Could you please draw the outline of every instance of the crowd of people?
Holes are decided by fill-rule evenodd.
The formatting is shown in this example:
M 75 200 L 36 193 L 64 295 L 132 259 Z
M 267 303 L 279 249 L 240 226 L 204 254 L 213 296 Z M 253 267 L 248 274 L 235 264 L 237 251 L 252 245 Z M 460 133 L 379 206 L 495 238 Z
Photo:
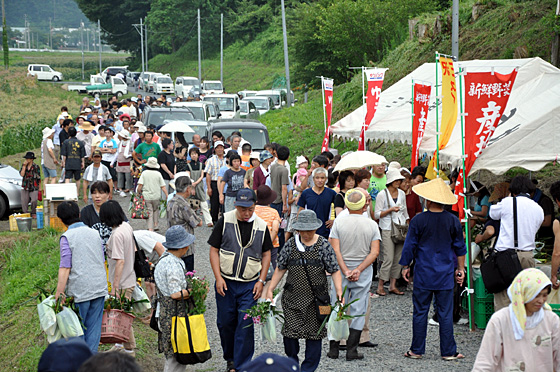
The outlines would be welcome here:
M 191 296 L 184 273 L 196 270 L 198 261 L 208 259 L 203 246 L 209 245 L 209 259 L 215 279 L 216 321 L 227 372 L 242 371 L 252 360 L 256 342 L 251 319 L 242 315 L 261 299 L 272 300 L 274 289 L 282 287 L 283 341 L 286 356 L 298 362 L 299 340 L 305 339 L 305 359 L 299 364 L 302 372 L 315 372 L 321 359 L 323 338 L 329 337 L 327 357 L 336 359 L 345 348 L 347 361 L 365 358 L 358 348 L 375 347 L 370 330 L 371 299 L 402 295 L 413 287 L 412 343 L 404 357 L 421 360 L 425 350 L 428 323 L 439 325 L 441 357 L 445 360 L 462 359 L 453 336 L 453 324 L 461 320 L 456 299 L 465 283 L 465 242 L 462 224 L 451 207 L 458 202 L 452 192 L 457 175 L 426 181 L 424 166 L 408 169 L 395 162 L 380 161 L 368 167 L 334 171 L 342 157 L 327 151 L 310 158 L 292 154 L 289 147 L 270 142 L 262 152 L 255 152 L 239 131 L 226 138 L 218 131 L 209 138 L 193 135 L 187 146 L 172 141 L 170 133 L 147 127 L 139 120 L 142 108 L 151 100 L 138 98 L 116 102 L 116 97 L 93 107 L 85 97 L 75 122 L 63 106 L 54 128 L 44 128 L 41 162 L 45 183 L 75 181 L 77 194 L 86 205 L 80 210 L 76 202 L 63 202 L 56 213 L 68 229 L 60 239 L 61 256 L 56 296 L 74 296 L 84 323 L 84 340 L 93 354 L 98 351 L 104 299 L 108 295 L 122 295 L 130 299 L 137 280 L 134 269 L 135 250 L 145 249 L 154 274 L 144 280 L 147 294 L 157 300 L 159 350 L 166 356 L 164 371 L 185 371 L 185 367 L 174 358 L 171 343 L 171 313 L 177 300 Z M 534 267 L 532 256 L 537 232 L 560 238 L 560 219 L 553 219 L 554 204 L 529 178 L 520 175 L 507 184 L 496 184 L 492 190 L 474 181 L 468 196 L 473 198 L 469 227 L 480 230 L 475 243 L 494 238 L 496 251 L 513 248 L 512 199 L 524 211 L 518 215 L 519 238 L 515 246 L 523 269 Z M 533 306 L 523 316 L 520 304 L 547 297 L 545 291 L 558 287 L 557 272 L 560 265 L 560 243 L 555 249 L 549 286 L 530 287 L 530 294 L 516 287 L 495 295 L 496 309 L 514 308 L 513 313 L 498 312 L 483 345 L 509 335 L 500 332 L 514 313 L 522 327 L 524 318 L 540 312 Z M 316 309 L 319 301 L 351 303 L 348 339 L 334 340 L 322 325 Z M 22 168 L 24 201 L 30 201 L 33 215 L 42 174 L 30 151 Z M 143 195 L 148 213 L 145 230 L 134 230 L 116 197 L 125 197 Z M 477 366 L 494 365 L 491 370 L 515 357 L 502 355 L 495 344 L 490 351 L 481 352 Z M 109 351 L 135 356 L 134 331 L 127 343 L 115 344 Z M 556 346 L 559 321 L 547 315 L 534 323 L 545 321 Z M 213 229 L 207 242 L 195 242 L 195 229 L 204 225 Z M 555 202 L 560 206 L 560 182 L 550 189 Z M 558 370 L 560 357 L 555 354 L 548 357 Z M 432 301 L 435 316 L 428 320 Z M 167 217 L 159 219 L 162 204 Z M 514 336 L 526 337 L 514 327 Z M 57 165 L 61 165 L 62 177 L 59 181 Z M 152 314 L 142 320 L 148 324 Z

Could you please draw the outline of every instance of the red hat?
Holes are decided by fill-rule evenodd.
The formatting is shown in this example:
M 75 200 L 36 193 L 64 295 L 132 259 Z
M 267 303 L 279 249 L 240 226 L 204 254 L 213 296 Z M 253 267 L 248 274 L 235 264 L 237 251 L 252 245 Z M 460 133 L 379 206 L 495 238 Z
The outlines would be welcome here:
M 125 113 L 126 114 L 123 114 L 118 118 L 122 121 L 124 117 L 127 117 L 129 120 L 129 122 L 131 118 L 130 115 Z

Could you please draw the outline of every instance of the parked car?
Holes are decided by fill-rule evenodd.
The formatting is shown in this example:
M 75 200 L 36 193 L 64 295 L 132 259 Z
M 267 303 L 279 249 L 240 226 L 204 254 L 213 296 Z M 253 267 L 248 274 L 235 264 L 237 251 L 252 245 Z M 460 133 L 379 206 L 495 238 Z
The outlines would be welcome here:
M 148 89 L 144 89 L 148 92 L 154 92 L 155 82 L 156 78 L 160 76 L 166 76 L 160 73 L 153 73 L 148 77 L 147 88 Z
M 8 165 L 0 164 L 0 218 L 10 211 L 10 210 L 22 208 L 21 199 L 22 178 L 19 172 L 14 168 Z
M 222 82 L 218 80 L 204 80 L 202 84 L 202 92 L 204 95 L 213 94 L 220 94 L 224 93 Z
M 90 82 L 88 83 L 82 82 L 84 83 L 79 83 L 67 85 L 67 90 L 70 91 L 75 91 L 81 93 L 87 93 L 87 87 L 93 85 L 97 85 L 106 84 L 106 83 L 102 76 L 98 74 L 94 75 L 90 75 Z
M 155 94 L 173 94 L 174 92 L 174 85 L 172 79 L 167 75 L 158 75 L 154 80 L 154 85 L 153 90 Z
M 258 96 L 266 96 L 272 98 L 274 105 L 275 109 L 280 109 L 285 105 L 285 101 L 282 101 L 282 94 L 283 92 L 279 90 L 261 90 L 255 95 Z
M 185 98 L 189 96 L 196 97 L 201 95 L 202 93 L 200 82 L 197 77 L 180 76 L 175 79 L 175 95 L 178 97 L 183 97 Z
M 140 73 L 141 72 L 131 72 L 129 71 L 126 76 L 126 81 L 127 85 L 131 86 L 135 86 L 137 85 Z
M 123 75 L 123 79 L 127 75 L 128 71 L 128 66 L 111 66 L 102 71 L 100 75 L 107 81 L 109 76 L 115 76 L 119 73 Z
M 190 109 L 193 113 L 196 120 L 208 121 L 210 120 L 219 119 L 211 115 L 211 109 L 212 103 L 208 102 L 198 101 L 189 101 L 187 102 L 173 102 L 170 107 L 186 107 Z
M 28 64 L 27 76 L 36 76 L 38 80 L 46 80 L 59 81 L 63 80 L 63 74 L 52 69 L 49 65 L 37 64 Z
M 266 126 L 257 120 L 243 119 L 224 119 L 220 120 L 215 120 L 210 122 L 210 134 L 217 130 L 221 132 L 225 138 L 230 137 L 233 131 L 239 131 L 241 134 L 243 139 L 247 141 L 251 144 L 254 151 L 260 151 L 264 150 L 264 146 L 269 142 L 269 134 Z
M 255 105 L 253 102 L 246 100 L 241 100 L 239 101 L 240 113 L 240 118 L 245 119 L 257 119 L 261 116 Z
M 273 101 L 271 97 L 267 96 L 251 96 L 253 97 L 248 97 L 243 100 L 247 101 L 252 102 L 256 107 L 259 112 L 260 116 L 271 110 L 275 109 L 275 106 Z
M 238 94 L 241 98 L 242 99 L 246 99 L 244 98 L 255 96 L 257 92 L 258 91 L 250 90 L 242 90 L 244 91 L 239 91 Z
M 222 115 L 220 111 L 219 106 L 214 102 L 207 101 L 210 113 L 210 115 L 211 119 L 215 120 L 216 119 L 220 119 Z
M 140 89 L 146 91 L 147 91 L 148 81 L 151 75 L 157 73 L 151 72 L 141 72 L 138 81 L 138 89 Z
M 142 120 L 144 125 L 148 126 L 153 125 L 157 127 L 158 125 L 162 125 L 168 122 L 179 120 L 196 120 L 194 114 L 189 108 L 185 107 L 146 107 L 142 115 Z
M 237 94 L 214 94 L 210 95 L 206 95 L 201 99 L 205 102 L 209 101 L 216 103 L 219 107 L 222 118 L 227 119 L 238 118 L 240 117 L 239 102 L 239 98 Z
M 98 84 L 90 85 L 86 87 L 87 92 L 93 96 L 101 94 L 113 94 L 119 97 L 128 93 L 128 87 L 126 83 L 120 78 L 115 76 L 109 76 L 107 82 L 103 84 Z

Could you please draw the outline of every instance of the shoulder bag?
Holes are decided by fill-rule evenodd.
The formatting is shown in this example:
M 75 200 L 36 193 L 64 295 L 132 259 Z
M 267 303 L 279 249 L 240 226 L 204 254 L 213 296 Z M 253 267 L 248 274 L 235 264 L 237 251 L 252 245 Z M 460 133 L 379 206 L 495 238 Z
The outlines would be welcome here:
M 177 311 L 177 303 L 180 301 L 176 301 L 175 314 L 172 318 L 171 327 L 171 341 L 176 361 L 183 365 L 203 363 L 212 357 L 210 346 L 208 340 L 207 330 L 203 314 L 192 315 L 188 315 L 188 308 L 184 296 L 180 299 L 183 306 L 181 314 Z
M 301 252 L 298 250 L 303 267 L 315 301 L 316 314 L 319 324 L 322 324 L 325 320 L 330 314 L 332 310 L 330 302 L 330 297 L 327 292 L 327 294 L 321 294 L 322 287 L 313 285 L 311 278 L 309 274 L 305 260 Z
M 518 242 L 517 204 L 516 197 L 513 197 L 514 241 L 514 248 L 498 252 L 493 249 L 488 255 L 480 267 L 483 281 L 486 288 L 490 293 L 498 293 L 508 288 L 522 268 L 517 254 Z
M 135 274 L 137 278 L 146 278 L 152 276 L 151 266 L 147 259 L 144 250 L 140 249 L 136 240 L 133 233 L 133 237 L 135 244 L 136 251 L 135 252 L 134 268 Z
M 148 219 L 149 215 L 149 212 L 147 208 L 145 200 L 142 194 L 140 193 L 136 193 L 132 201 L 132 205 L 131 218 L 134 219 Z
M 401 243 L 405 241 L 408 229 L 408 224 L 401 224 L 395 223 L 392 217 L 393 212 L 390 213 L 391 225 L 391 239 L 395 245 L 396 244 Z M 387 203 L 389 207 L 391 198 L 386 188 L 385 191 L 387 198 Z

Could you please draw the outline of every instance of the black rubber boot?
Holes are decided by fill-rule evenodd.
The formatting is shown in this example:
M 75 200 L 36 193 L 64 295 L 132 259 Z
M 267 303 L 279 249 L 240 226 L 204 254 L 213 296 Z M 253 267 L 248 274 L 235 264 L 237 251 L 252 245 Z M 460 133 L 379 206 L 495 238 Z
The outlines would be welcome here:
M 328 357 L 332 359 L 337 359 L 339 358 L 339 354 L 340 342 L 338 341 L 331 340 L 330 343 L 330 348 L 328 353 L 327 354 Z
M 357 350 L 361 335 L 362 331 L 360 330 L 350 329 L 350 333 L 347 342 L 347 348 L 346 359 L 347 361 L 354 360 L 359 360 L 364 358 L 363 354 L 357 352 Z

